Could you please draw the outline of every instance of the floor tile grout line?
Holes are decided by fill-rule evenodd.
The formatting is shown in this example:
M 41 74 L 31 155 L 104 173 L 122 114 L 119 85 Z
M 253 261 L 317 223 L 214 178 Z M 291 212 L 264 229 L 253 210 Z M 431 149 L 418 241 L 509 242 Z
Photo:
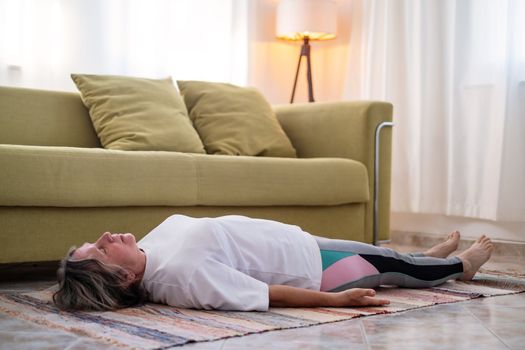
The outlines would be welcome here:
M 494 332 L 487 326 L 486 327 L 485 323 L 481 320 L 473 313 L 471 311 L 468 307 L 464 306 L 462 307 L 475 319 L 482 325 L 482 327 L 489 331 L 492 335 L 496 337 L 505 347 L 512 350 L 512 348 L 499 336 Z
M 368 349 L 370 350 L 371 349 L 371 345 L 369 343 L 365 328 L 362 319 L 358 319 L 361 332 L 362 338 L 364 341 L 367 348 Z

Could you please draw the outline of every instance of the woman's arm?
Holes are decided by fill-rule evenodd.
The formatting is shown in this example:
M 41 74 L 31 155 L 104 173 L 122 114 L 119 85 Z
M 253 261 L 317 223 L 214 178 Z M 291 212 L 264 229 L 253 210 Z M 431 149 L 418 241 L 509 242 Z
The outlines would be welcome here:
M 269 285 L 269 296 L 270 306 L 281 307 L 317 307 L 324 306 L 337 307 L 360 306 L 377 306 L 389 304 L 389 300 L 374 298 L 376 292 L 372 289 L 366 289 L 356 288 L 338 292 L 323 292 L 283 285 Z

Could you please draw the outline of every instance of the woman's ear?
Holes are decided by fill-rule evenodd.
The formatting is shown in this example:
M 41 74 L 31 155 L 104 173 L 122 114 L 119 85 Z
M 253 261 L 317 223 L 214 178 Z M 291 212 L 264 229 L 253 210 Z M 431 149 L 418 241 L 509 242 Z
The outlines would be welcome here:
M 125 269 L 125 274 L 126 284 L 129 285 L 135 282 L 137 276 L 132 271 L 126 270 Z

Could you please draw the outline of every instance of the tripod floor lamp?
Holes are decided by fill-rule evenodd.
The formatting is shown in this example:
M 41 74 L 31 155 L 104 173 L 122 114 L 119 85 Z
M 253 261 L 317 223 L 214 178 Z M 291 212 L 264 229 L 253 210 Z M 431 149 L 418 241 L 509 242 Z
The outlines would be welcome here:
M 306 62 L 308 90 L 308 102 L 314 102 L 312 78 L 310 47 L 310 41 L 325 40 L 333 39 L 336 37 L 337 15 L 337 5 L 335 0 L 281 0 L 277 9 L 277 38 L 290 41 L 302 41 L 302 44 L 293 87 L 290 103 L 293 103 L 302 59 L 306 57 Z

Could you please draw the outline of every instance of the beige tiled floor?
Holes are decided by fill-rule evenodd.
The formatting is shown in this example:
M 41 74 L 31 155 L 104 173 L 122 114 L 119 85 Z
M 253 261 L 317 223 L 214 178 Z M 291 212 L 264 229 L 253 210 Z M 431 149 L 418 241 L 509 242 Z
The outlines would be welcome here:
M 347 349 L 472 349 L 480 350 L 511 349 L 525 349 L 525 293 L 516 295 L 479 299 L 461 303 L 440 305 L 434 307 L 381 316 L 373 316 L 311 327 L 271 332 L 207 343 L 201 343 L 186 345 L 187 349 Z
M 310 327 L 262 333 L 211 342 L 190 344 L 183 347 L 185 349 L 310 349 L 473 349 L 525 349 L 525 293 L 512 295 L 477 299 L 459 303 L 446 304 L 388 315 L 377 315 Z M 0 315 L 0 349 L 39 349 L 43 348 L 98 349 L 100 344 L 64 332 L 47 330 L 37 325 Z M 525 257 L 495 256 L 486 268 L 525 273 Z M 48 280 L 34 282 L 0 283 L 0 292 L 11 290 L 30 290 L 46 288 L 53 283 Z M 391 246 L 400 251 L 414 251 L 422 249 L 412 246 Z

